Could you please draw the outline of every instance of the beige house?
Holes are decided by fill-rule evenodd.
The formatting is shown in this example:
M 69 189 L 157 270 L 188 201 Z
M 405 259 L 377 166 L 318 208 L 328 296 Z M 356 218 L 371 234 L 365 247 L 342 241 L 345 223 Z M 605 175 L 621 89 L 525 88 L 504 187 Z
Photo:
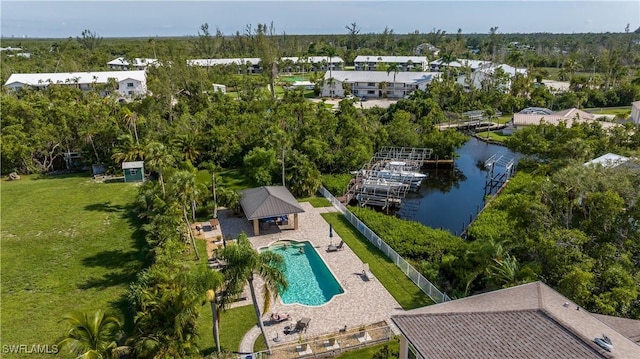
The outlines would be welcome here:
M 524 359 L 537 358 L 554 359 L 623 358 L 627 359 L 640 358 L 640 321 L 590 313 L 540 281 L 424 307 L 390 317 L 402 333 L 399 358 L 403 359 L 412 358 L 497 358 Z
M 592 114 L 578 109 L 573 108 L 555 112 L 548 114 L 522 113 L 517 113 L 513 115 L 513 119 L 509 124 L 511 130 L 516 130 L 525 126 L 538 125 L 542 123 L 548 124 L 556 126 L 563 122 L 567 127 L 571 127 L 575 123 L 581 123 L 597 121 L 596 116 Z M 618 125 L 614 123 L 603 121 L 598 121 L 599 124 L 604 128 L 610 128 Z

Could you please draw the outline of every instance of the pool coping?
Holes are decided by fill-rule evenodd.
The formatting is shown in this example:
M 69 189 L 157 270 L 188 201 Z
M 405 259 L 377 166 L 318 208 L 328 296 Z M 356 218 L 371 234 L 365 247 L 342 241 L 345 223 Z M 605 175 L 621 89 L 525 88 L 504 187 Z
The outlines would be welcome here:
M 276 240 L 269 243 L 269 245 L 256 248 L 259 250 L 266 248 L 268 248 L 272 245 L 279 242 L 291 242 L 302 243 L 307 242 L 313 248 L 324 265 L 331 274 L 338 285 L 342 290 L 342 292 L 334 295 L 326 302 L 322 304 L 318 305 L 310 305 L 297 302 L 293 303 L 284 303 L 281 295 L 278 295 L 278 300 L 281 304 L 285 306 L 294 305 L 299 305 L 313 308 L 325 306 L 332 302 L 336 297 L 344 295 L 347 293 L 347 289 L 342 285 L 338 279 L 338 276 L 333 271 L 329 265 L 317 249 L 310 240 L 302 240 L 302 241 L 290 239 L 285 239 L 283 240 Z

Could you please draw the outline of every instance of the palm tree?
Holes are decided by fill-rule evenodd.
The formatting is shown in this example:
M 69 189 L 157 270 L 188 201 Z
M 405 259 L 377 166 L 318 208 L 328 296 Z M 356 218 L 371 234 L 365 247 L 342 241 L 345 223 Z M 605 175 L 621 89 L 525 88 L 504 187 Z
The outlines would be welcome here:
M 62 351 L 67 351 L 79 358 L 93 359 L 94 358 L 108 358 L 112 349 L 116 347 L 116 335 L 122 325 L 120 320 L 115 316 L 98 309 L 96 312 L 91 313 L 73 312 L 65 315 L 61 321 L 65 322 L 68 327 L 67 331 L 63 337 L 57 341 L 57 346 Z
M 175 197 L 177 201 L 182 207 L 183 217 L 194 252 L 197 260 L 199 260 L 199 256 L 187 213 L 187 206 L 191 206 L 196 197 L 197 189 L 195 178 L 195 174 L 189 171 L 184 171 L 184 170 L 175 173 L 171 178 L 171 192 Z
M 396 85 L 396 77 L 397 73 L 401 70 L 401 66 L 397 63 L 390 63 L 387 67 L 387 75 L 388 75 L 392 72 L 394 73 L 393 80 L 393 96 L 396 97 L 395 87 Z
M 327 46 L 324 50 L 324 52 L 327 57 L 327 64 L 329 72 L 329 77 L 332 78 L 332 58 L 336 56 L 337 55 L 337 51 L 334 47 L 330 46 Z
M 138 119 L 138 115 L 134 112 L 125 107 L 122 110 L 122 115 L 125 122 L 128 128 L 129 126 L 130 130 L 132 130 L 135 137 L 136 144 L 139 144 L 136 122 Z
M 232 294 L 239 294 L 244 284 L 248 282 L 257 320 L 267 347 L 270 350 L 269 341 L 265 333 L 262 318 L 255 291 L 254 280 L 255 275 L 259 275 L 264 280 L 263 293 L 263 309 L 266 313 L 269 309 L 272 297 L 277 297 L 279 291 L 285 290 L 288 285 L 283 271 L 285 265 L 283 257 L 276 253 L 270 251 L 258 252 L 253 248 L 246 234 L 243 233 L 238 236 L 237 244 L 228 246 L 222 250 L 221 257 L 227 261 L 224 273 L 227 284 L 227 290 Z
M 159 177 L 159 181 L 161 185 L 163 196 L 166 195 L 165 186 L 163 175 L 163 169 L 171 166 L 174 162 L 174 158 L 169 152 L 163 144 L 155 141 L 148 143 L 146 150 L 147 159 L 146 163 L 148 168 L 157 172 Z
M 119 145 L 114 149 L 114 153 L 112 154 L 112 158 L 115 162 L 120 163 L 124 161 L 131 161 L 140 160 L 144 159 L 144 148 L 134 141 L 133 137 L 129 134 L 125 134 L 118 137 Z

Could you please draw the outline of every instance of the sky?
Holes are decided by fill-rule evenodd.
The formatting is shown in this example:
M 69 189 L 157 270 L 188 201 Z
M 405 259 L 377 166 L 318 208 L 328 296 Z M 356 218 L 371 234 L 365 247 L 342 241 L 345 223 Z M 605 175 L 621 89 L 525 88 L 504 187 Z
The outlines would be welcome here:
M 498 27 L 498 33 L 519 33 L 548 32 L 552 33 L 623 32 L 628 23 L 632 32 L 640 26 L 640 1 L 584 0 L 562 1 L 524 1 L 520 0 L 500 1 L 435 1 L 431 0 L 401 1 L 339 1 L 335 0 L 315 1 L 304 0 L 290 1 L 117 1 L 59 1 L 1 0 L 0 5 L 0 36 L 5 37 L 62 38 L 79 36 L 85 28 L 103 37 L 134 37 L 197 36 L 201 24 L 208 23 L 212 34 L 217 28 L 227 35 L 243 32 L 248 24 L 273 23 L 278 34 L 347 34 L 346 26 L 355 22 L 363 33 L 380 33 L 387 27 L 399 35 L 419 30 L 422 34 L 438 29 L 454 34 L 460 27 L 463 33 L 488 33 L 491 27 Z

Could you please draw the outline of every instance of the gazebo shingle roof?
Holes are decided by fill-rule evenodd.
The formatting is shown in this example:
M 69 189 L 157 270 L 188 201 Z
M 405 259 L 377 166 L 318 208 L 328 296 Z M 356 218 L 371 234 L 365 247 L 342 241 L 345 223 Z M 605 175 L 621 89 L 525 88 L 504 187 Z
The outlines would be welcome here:
M 248 220 L 273 217 L 304 212 L 303 209 L 285 186 L 264 186 L 262 187 L 247 189 L 240 192 L 242 196 L 241 205 Z

